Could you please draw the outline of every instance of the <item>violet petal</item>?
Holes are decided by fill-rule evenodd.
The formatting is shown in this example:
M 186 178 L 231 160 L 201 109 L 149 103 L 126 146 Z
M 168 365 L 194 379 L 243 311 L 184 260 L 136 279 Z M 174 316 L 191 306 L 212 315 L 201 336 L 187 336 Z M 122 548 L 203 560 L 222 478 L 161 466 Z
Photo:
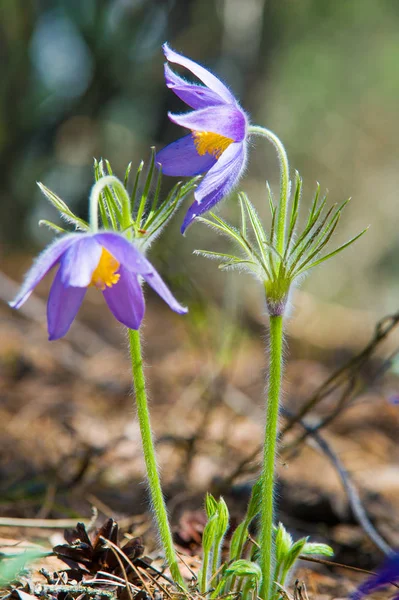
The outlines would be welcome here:
M 86 287 L 77 287 L 65 286 L 62 281 L 61 274 L 61 269 L 59 269 L 53 282 L 49 295 L 47 305 L 47 317 L 49 340 L 51 341 L 56 340 L 64 336 L 68 331 L 80 307 L 86 292 Z
M 208 171 L 216 162 L 216 158 L 209 154 L 199 155 L 196 148 L 192 134 L 190 134 L 173 142 L 156 154 L 156 162 L 162 164 L 162 173 L 171 176 L 186 176 L 191 177 Z
M 171 121 L 183 127 L 197 131 L 203 131 L 215 133 L 231 139 L 238 143 L 246 137 L 246 118 L 242 110 L 233 105 L 220 105 L 206 108 L 179 115 L 170 113 L 168 115 Z
M 164 65 L 166 86 L 173 91 L 179 98 L 192 108 L 197 109 L 223 104 L 226 102 L 217 94 L 207 87 L 189 83 L 179 76 L 166 64 Z
M 350 600 L 360 600 L 363 596 L 372 592 L 389 583 L 397 583 L 399 580 L 399 551 L 387 557 L 376 573 L 364 581 L 352 595 Z
M 212 169 L 207 173 L 194 194 L 195 202 L 191 205 L 186 214 L 181 231 L 184 233 L 185 229 L 190 225 L 194 218 L 210 210 L 214 205 L 225 197 L 234 187 L 237 183 L 246 165 L 246 148 L 244 144 L 236 143 L 232 143 L 225 151 Z
M 145 280 L 158 294 L 169 306 L 171 309 L 180 314 L 184 314 L 188 312 L 187 308 L 183 307 L 175 298 L 172 294 L 155 269 L 153 268 L 152 273 L 143 275 Z
M 113 255 L 115 259 L 129 271 L 143 275 L 146 273 L 151 273 L 153 269 L 151 264 L 141 253 L 135 246 L 121 235 L 117 233 L 109 232 L 101 232 L 94 235 L 97 241 Z
M 182 66 L 186 68 L 197 77 L 214 92 L 220 96 L 225 102 L 232 103 L 237 103 L 233 95 L 227 87 L 214 75 L 202 66 L 190 59 L 170 49 L 167 44 L 163 44 L 163 49 L 165 56 L 168 61 Z
M 187 312 L 187 309 L 180 305 L 176 300 L 162 280 L 152 265 L 140 252 L 135 246 L 120 235 L 110 232 L 97 233 L 95 237 L 116 259 L 126 270 L 133 274 L 137 274 L 142 275 L 147 282 L 175 312 L 182 313 Z
M 102 254 L 102 248 L 93 235 L 86 234 L 76 241 L 64 254 L 61 261 L 60 273 L 62 282 L 65 286 L 78 287 L 86 287 L 90 284 L 94 270 L 97 268 Z
M 36 286 L 59 260 L 61 256 L 69 247 L 81 234 L 69 234 L 55 241 L 42 252 L 36 259 L 33 265 L 26 275 L 25 280 L 19 292 L 14 300 L 9 303 L 11 307 L 17 309 L 24 304 Z
M 119 270 L 120 278 L 118 282 L 111 287 L 108 287 L 102 292 L 109 308 L 117 320 L 130 329 L 138 330 L 144 316 L 145 307 L 143 293 L 136 274 L 131 273 L 121 266 Z

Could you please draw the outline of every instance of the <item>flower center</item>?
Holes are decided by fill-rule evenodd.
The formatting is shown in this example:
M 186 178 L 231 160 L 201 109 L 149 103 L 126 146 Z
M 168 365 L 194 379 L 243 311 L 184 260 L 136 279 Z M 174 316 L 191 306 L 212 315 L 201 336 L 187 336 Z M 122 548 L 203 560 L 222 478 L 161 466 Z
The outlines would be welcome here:
M 194 143 L 197 151 L 199 155 L 203 155 L 209 153 L 217 159 L 219 159 L 221 155 L 228 147 L 234 140 L 212 132 L 207 132 L 193 131 L 192 134 L 194 139 Z
M 120 264 L 109 251 L 102 247 L 102 253 L 98 264 L 92 275 L 90 286 L 93 286 L 102 291 L 106 289 L 106 287 L 111 287 L 119 281 L 121 275 L 116 273 L 119 268 Z

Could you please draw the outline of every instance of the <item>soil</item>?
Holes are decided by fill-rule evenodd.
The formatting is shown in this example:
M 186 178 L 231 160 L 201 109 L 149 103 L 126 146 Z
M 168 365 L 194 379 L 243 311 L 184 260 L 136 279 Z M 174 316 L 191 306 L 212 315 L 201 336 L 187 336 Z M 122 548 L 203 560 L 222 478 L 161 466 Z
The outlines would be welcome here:
M 49 527 L 49 520 L 89 521 L 95 506 L 98 526 L 111 517 L 120 524 L 120 540 L 142 536 L 146 553 L 159 565 L 157 545 L 149 511 L 138 425 L 135 416 L 126 339 L 97 296 L 91 295 L 66 339 L 51 343 L 47 342 L 43 304 L 37 296 L 26 305 L 26 311 L 14 312 L 5 305 L 0 306 L 0 419 L 1 553 L 35 543 L 48 549 L 61 542 L 63 527 Z M 263 427 L 263 396 L 267 363 L 263 346 L 265 339 L 264 324 L 246 316 L 229 331 L 216 314 L 183 319 L 150 299 L 143 334 L 152 419 L 163 483 L 177 543 L 191 568 L 198 569 L 201 534 L 205 521 L 202 508 L 205 492 L 222 493 L 230 509 L 232 528 L 243 515 L 251 488 L 259 472 Z M 304 417 L 308 428 L 332 417 L 319 433 L 346 472 L 373 527 L 392 548 L 399 548 L 399 407 L 388 399 L 398 386 L 394 374 L 387 372 L 387 358 L 393 351 L 377 349 L 355 374 L 353 370 Z M 304 429 L 298 424 L 282 437 L 278 465 L 279 485 L 276 497 L 277 516 L 295 537 L 310 535 L 312 540 L 330 543 L 336 552 L 333 561 L 344 566 L 301 562 L 287 591 L 292 595 L 295 578 L 305 583 L 309 599 L 346 598 L 367 575 L 348 568 L 375 569 L 384 556 L 359 522 L 339 471 L 311 434 L 303 439 Z M 302 346 L 296 332 L 285 364 L 284 401 L 281 429 L 335 371 L 355 356 L 362 344 L 320 349 L 307 340 Z M 55 556 L 40 560 L 37 566 L 55 572 L 66 568 Z M 15 526 L 14 518 L 32 519 L 31 527 Z M 389 597 L 395 589 L 391 588 L 381 597 Z M 35 569 L 33 580 L 42 578 Z

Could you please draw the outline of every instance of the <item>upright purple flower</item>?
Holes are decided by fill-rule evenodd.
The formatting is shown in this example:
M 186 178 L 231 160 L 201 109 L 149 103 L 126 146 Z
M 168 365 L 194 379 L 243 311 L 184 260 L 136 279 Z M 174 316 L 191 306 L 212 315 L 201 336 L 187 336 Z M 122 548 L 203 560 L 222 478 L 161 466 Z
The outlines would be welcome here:
M 152 265 L 132 244 L 119 234 L 110 232 L 99 232 L 94 234 L 86 233 L 77 233 L 65 235 L 43 251 L 30 270 L 18 295 L 10 305 L 14 308 L 19 308 L 29 297 L 35 287 L 56 264 L 60 265 L 51 288 L 47 305 L 47 316 L 49 340 L 59 339 L 67 333 L 80 307 L 88 287 L 93 286 L 101 290 L 109 308 L 117 320 L 129 328 L 138 329 L 143 319 L 145 307 L 139 276 L 149 284 L 174 311 L 181 314 L 187 312 L 175 299 Z
M 374 575 L 370 577 L 362 584 L 359 587 L 351 596 L 351 600 L 360 600 L 365 596 L 389 584 L 395 584 L 399 583 L 399 552 L 396 552 L 387 558 Z M 393 600 L 399 600 L 399 594 L 394 596 Z
M 230 91 L 219 79 L 197 63 L 177 53 L 164 44 L 163 48 L 167 61 L 183 66 L 204 83 L 204 86 L 190 83 L 179 76 L 170 69 L 169 65 L 165 64 L 166 85 L 194 111 L 178 115 L 169 113 L 170 120 L 175 123 L 191 130 L 190 134 L 170 144 L 158 153 L 156 159 L 161 165 L 164 174 L 174 176 L 192 176 L 207 173 L 194 193 L 195 201 L 189 209 L 183 222 L 182 233 L 190 225 L 194 218 L 209 210 L 232 190 L 237 183 L 246 165 L 248 126 L 246 114 Z

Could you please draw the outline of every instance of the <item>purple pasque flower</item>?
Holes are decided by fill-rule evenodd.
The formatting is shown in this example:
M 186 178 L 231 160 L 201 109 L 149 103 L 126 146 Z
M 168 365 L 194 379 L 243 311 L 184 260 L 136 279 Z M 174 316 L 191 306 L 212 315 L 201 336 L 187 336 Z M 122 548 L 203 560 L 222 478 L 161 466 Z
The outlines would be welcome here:
M 365 596 L 389 584 L 395 584 L 399 583 L 399 552 L 395 552 L 390 556 L 388 556 L 378 570 L 362 584 L 358 588 L 351 596 L 351 600 L 359 600 Z M 394 596 L 393 600 L 399 600 L 399 594 Z
M 88 287 L 93 286 L 101 290 L 109 308 L 117 320 L 129 328 L 138 329 L 143 319 L 145 308 L 144 299 L 139 277 L 143 278 L 175 312 L 182 314 L 188 312 L 176 300 L 150 262 L 127 240 L 118 233 L 108 232 L 76 233 L 66 235 L 57 240 L 43 251 L 29 271 L 18 295 L 10 304 L 14 308 L 19 308 L 29 297 L 35 287 L 52 268 L 59 263 L 59 267 L 51 288 L 47 305 L 47 316 L 49 340 L 59 339 L 67 333 L 80 307 Z
M 186 68 L 206 85 L 200 85 L 189 83 L 171 70 L 168 64 L 165 64 L 165 78 L 167 86 L 180 98 L 194 110 L 180 115 L 168 113 L 170 120 L 175 123 L 191 130 L 190 134 L 177 140 L 160 151 L 155 158 L 161 164 L 163 173 L 172 176 L 192 176 L 207 173 L 194 193 L 195 201 L 188 210 L 183 223 L 182 232 L 190 225 L 194 218 L 209 210 L 232 190 L 237 183 L 246 165 L 248 130 L 248 123 L 246 115 L 228 88 L 215 76 L 203 67 L 191 60 L 177 53 L 164 44 L 163 49 L 167 60 Z

